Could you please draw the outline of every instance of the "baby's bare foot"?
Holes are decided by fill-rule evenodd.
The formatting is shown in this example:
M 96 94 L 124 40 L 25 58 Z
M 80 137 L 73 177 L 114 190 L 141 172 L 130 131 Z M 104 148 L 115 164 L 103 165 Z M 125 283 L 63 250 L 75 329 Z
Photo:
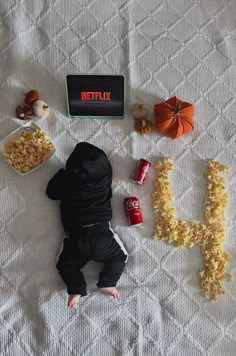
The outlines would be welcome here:
M 81 295 L 70 295 L 68 302 L 68 307 L 74 307 L 79 302 L 80 296 Z
M 117 300 L 120 296 L 120 295 L 116 288 L 114 287 L 107 287 L 105 288 L 99 288 L 100 291 L 107 294 L 111 295 L 113 298 Z

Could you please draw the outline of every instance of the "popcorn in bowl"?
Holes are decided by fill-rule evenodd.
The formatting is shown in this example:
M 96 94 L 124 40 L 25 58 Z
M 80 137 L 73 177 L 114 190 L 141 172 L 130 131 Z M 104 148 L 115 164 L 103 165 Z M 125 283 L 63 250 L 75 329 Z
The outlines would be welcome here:
M 16 172 L 23 175 L 33 171 L 47 161 L 55 152 L 55 148 L 51 142 L 48 136 L 34 123 L 30 123 L 23 126 L 15 131 L 0 142 L 0 152 L 4 155 L 5 159 Z

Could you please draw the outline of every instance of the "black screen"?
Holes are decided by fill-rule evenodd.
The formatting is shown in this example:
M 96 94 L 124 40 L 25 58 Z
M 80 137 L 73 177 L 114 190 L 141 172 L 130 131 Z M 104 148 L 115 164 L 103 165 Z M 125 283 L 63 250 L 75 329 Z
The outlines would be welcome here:
M 124 77 L 119 75 L 69 75 L 67 77 L 67 88 L 69 112 L 70 116 L 123 116 L 124 112 Z

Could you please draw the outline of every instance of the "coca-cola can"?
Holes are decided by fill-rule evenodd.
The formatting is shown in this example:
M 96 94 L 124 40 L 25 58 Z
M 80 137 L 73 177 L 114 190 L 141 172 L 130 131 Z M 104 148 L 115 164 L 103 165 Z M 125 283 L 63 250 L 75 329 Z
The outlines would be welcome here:
M 135 183 L 139 184 L 143 184 L 147 176 L 149 170 L 151 166 L 151 163 L 148 161 L 144 159 L 140 159 L 133 173 L 131 178 Z
M 139 225 L 143 223 L 143 219 L 140 206 L 139 201 L 137 197 L 130 197 L 124 199 L 124 204 L 127 217 L 129 226 L 130 225 Z

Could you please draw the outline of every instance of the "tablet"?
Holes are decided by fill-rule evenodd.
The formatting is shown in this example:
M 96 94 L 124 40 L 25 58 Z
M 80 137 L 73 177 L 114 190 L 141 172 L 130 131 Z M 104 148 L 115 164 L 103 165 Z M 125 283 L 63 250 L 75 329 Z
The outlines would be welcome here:
M 84 118 L 88 117 L 105 118 L 123 118 L 124 114 L 124 76 L 120 75 L 67 75 L 66 79 L 67 93 L 68 115 L 72 118 Z

